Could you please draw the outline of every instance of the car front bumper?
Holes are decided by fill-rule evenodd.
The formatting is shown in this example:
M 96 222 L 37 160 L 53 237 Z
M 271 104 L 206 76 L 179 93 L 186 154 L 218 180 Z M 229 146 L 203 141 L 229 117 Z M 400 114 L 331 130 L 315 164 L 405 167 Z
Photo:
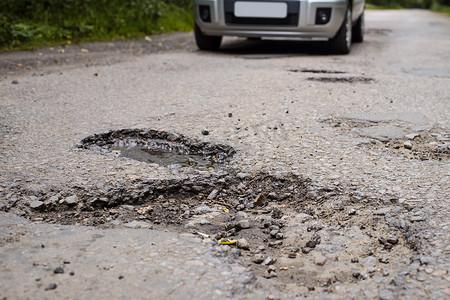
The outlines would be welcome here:
M 274 0 L 266 1 L 262 0 L 259 2 L 281 2 L 288 3 L 291 12 L 295 12 L 290 16 L 297 19 L 287 24 L 271 24 L 270 19 L 264 19 L 269 21 L 268 23 L 262 22 L 258 24 L 251 24 L 253 21 L 245 22 L 235 22 L 229 18 L 234 19 L 232 10 L 235 2 L 240 0 L 195 0 L 195 15 L 196 22 L 203 34 L 213 36 L 230 36 L 253 37 L 285 37 L 308 38 L 333 38 L 344 21 L 347 4 L 347 0 Z M 316 19 L 317 9 L 321 8 L 331 8 L 331 13 L 329 21 L 325 24 L 316 24 Z M 210 13 L 210 18 L 206 23 L 200 16 L 200 6 L 205 6 L 209 7 Z M 253 1 L 251 0 L 241 0 L 244 1 Z

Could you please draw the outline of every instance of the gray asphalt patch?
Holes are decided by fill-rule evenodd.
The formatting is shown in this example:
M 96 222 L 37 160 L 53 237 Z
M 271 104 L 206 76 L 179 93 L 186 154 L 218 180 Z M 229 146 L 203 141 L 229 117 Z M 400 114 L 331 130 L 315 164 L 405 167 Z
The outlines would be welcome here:
M 354 113 L 343 115 L 343 118 L 356 121 L 360 121 L 375 122 L 375 123 L 382 122 L 386 122 L 399 121 L 406 122 L 411 124 L 423 126 L 428 124 L 428 118 L 424 115 L 420 113 L 414 112 L 370 112 L 368 113 Z
M 391 140 L 400 139 L 404 137 L 406 133 L 402 130 L 395 127 L 387 126 L 374 126 L 370 127 L 362 128 L 354 130 L 361 136 L 373 138 L 382 141 L 387 141 Z

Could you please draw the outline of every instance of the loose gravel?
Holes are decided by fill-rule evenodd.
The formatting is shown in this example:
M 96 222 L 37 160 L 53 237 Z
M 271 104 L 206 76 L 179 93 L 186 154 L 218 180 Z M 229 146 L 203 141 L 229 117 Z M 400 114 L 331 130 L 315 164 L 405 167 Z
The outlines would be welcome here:
M 0 206 L 3 227 L 0 243 L 2 248 L 0 288 L 8 298 L 18 293 L 26 298 L 48 292 L 77 297 L 77 285 L 114 290 L 115 280 L 131 284 L 140 276 L 154 284 L 154 290 L 166 291 L 175 298 L 190 292 L 198 299 L 216 296 L 243 298 L 381 298 L 449 298 L 449 263 L 449 156 L 448 47 L 448 18 L 423 11 L 367 12 L 368 36 L 363 44 L 354 46 L 350 56 L 315 56 L 309 54 L 322 43 L 284 42 L 282 51 L 275 40 L 258 43 L 225 38 L 224 50 L 215 54 L 195 51 L 190 35 L 161 36 L 169 51 L 158 51 L 160 46 L 137 43 L 147 51 L 125 53 L 127 43 L 119 42 L 120 51 L 109 50 L 107 59 L 94 51 L 80 54 L 75 50 L 57 54 L 51 49 L 29 53 L 3 55 L 1 66 L 8 66 L 0 82 L 0 159 L 2 164 Z M 224 166 L 209 171 L 189 167 L 171 168 L 113 156 L 114 134 L 147 132 L 191 146 L 227 153 Z M 88 249 L 85 261 L 75 261 L 83 273 L 64 264 L 64 258 L 53 261 L 59 252 L 73 258 L 77 249 Z M 17 255 L 24 249 L 34 249 L 39 269 L 29 273 L 33 259 L 17 260 Z M 117 264 L 118 272 L 98 272 L 105 280 L 100 284 L 85 274 Z M 111 246 L 130 234 L 129 248 L 116 252 Z M 152 238 L 158 239 L 154 250 L 143 250 Z M 138 267 L 132 273 L 122 261 L 127 259 Z M 63 235 L 77 236 L 74 249 Z M 106 236 L 107 243 L 97 236 L 92 243 L 90 232 Z M 130 289 L 127 294 L 139 298 L 139 290 Z M 31 274 L 24 281 L 18 284 L 19 274 Z M 99 253 L 102 245 L 110 247 L 103 257 Z M 167 291 L 167 277 L 175 288 Z M 15 214 L 31 221 L 11 219 Z M 181 39 L 189 43 L 174 47 Z M 55 64 L 50 61 L 56 55 L 60 56 Z M 143 141 L 149 137 L 134 136 Z M 154 265 L 166 260 L 167 265 Z

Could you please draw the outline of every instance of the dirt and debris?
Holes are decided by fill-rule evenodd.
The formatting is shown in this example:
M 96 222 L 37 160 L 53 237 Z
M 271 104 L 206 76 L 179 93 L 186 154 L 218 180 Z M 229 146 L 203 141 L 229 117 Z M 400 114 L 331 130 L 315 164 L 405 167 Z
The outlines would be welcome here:
M 371 198 L 355 189 L 349 189 L 344 187 L 318 188 L 307 178 L 291 174 L 285 174 L 276 176 L 265 173 L 248 173 L 224 167 L 214 171 L 184 179 L 143 181 L 135 180 L 124 186 L 112 186 L 99 189 L 92 187 L 79 187 L 58 191 L 58 197 L 44 194 L 35 196 L 19 187 L 13 194 L 22 195 L 23 199 L 9 204 L 2 209 L 38 222 L 93 226 L 100 228 L 143 228 L 195 234 L 232 250 L 248 264 L 257 276 L 275 278 L 286 285 L 288 291 L 306 296 L 313 291 L 320 292 L 336 282 L 356 284 L 361 281 L 386 276 L 393 267 L 406 266 L 417 245 L 408 208 L 398 204 L 398 199 L 387 195 L 382 199 Z M 202 149 L 207 152 L 219 149 L 228 154 L 234 153 L 233 149 L 222 145 L 204 144 L 204 150 L 197 142 L 179 135 L 156 131 L 128 129 L 90 136 L 82 141 L 77 147 L 91 149 L 93 144 L 106 150 L 125 137 L 144 143 L 157 137 L 162 141 L 177 141 L 187 149 Z

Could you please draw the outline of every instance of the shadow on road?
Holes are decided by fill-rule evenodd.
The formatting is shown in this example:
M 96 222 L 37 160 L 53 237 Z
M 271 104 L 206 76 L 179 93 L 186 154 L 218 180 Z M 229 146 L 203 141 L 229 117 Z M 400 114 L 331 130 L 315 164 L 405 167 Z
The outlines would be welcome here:
M 319 55 L 330 55 L 334 54 L 328 42 L 326 41 L 287 40 L 275 39 L 252 40 L 242 39 L 234 39 L 232 40 L 225 40 L 218 53 L 237 55 L 243 55 L 249 58 L 265 58 L 268 56 L 272 57 L 285 56 Z

